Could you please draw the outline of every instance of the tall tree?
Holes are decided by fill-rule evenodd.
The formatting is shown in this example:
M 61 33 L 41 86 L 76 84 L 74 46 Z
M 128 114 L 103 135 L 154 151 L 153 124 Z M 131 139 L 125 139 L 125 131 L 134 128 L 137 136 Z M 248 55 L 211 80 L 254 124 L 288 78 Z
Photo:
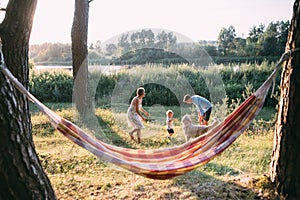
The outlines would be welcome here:
M 172 33 L 174 32 L 170 32 L 166 33 L 165 31 L 161 31 L 163 32 L 158 33 L 156 37 L 157 42 L 156 43 L 156 47 L 159 48 L 166 50 L 170 50 L 169 49 L 172 45 L 176 44 L 177 40 L 177 37 Z
M 238 56 L 246 56 L 246 39 L 238 37 L 237 36 L 234 40 L 234 45 L 235 47 L 234 54 Z
M 247 38 L 248 42 L 255 43 L 256 43 L 260 40 L 259 39 L 263 37 L 264 29 L 265 29 L 265 25 L 261 24 L 257 27 L 258 26 L 253 26 L 249 31 L 249 36 Z
M 130 39 L 132 50 L 144 48 L 153 48 L 155 40 L 154 34 L 151 29 L 146 30 L 144 29 L 140 30 L 142 31 L 135 32 L 131 34 Z
M 131 45 L 129 41 L 129 33 L 124 33 L 126 34 L 122 34 L 120 38 L 118 40 L 118 48 L 115 44 L 115 48 L 117 48 L 113 51 L 112 51 L 113 49 L 111 45 L 109 46 L 107 46 L 107 48 L 109 47 L 111 48 L 107 50 L 112 53 L 113 52 L 114 52 L 119 48 L 121 48 L 121 55 L 127 53 L 131 50 Z
M 106 47 L 106 55 L 110 56 L 115 55 L 118 49 L 116 45 L 111 43 L 109 44 L 107 44 Z
M 229 55 L 235 48 L 234 40 L 236 36 L 235 29 L 233 26 L 230 26 L 228 29 L 224 28 L 222 28 L 218 36 L 218 45 L 221 52 L 221 54 L 223 54 L 225 56 Z
M 248 56 L 260 56 L 260 55 L 262 51 L 262 44 L 264 32 L 265 26 L 266 25 L 260 24 L 258 27 L 254 26 L 249 30 L 249 33 L 247 39 L 246 38 L 247 43 L 245 49 L 247 57 Z
M 278 22 L 271 22 L 268 26 L 266 30 L 263 35 L 262 46 L 263 47 L 262 52 L 262 56 L 280 56 L 283 52 L 285 48 L 285 45 L 287 40 L 289 23 L 288 21 L 286 22 L 280 21 L 282 22 L 276 21 Z
M 274 144 L 270 169 L 270 180 L 276 183 L 277 191 L 281 199 L 289 199 L 293 200 L 300 199 L 300 170 L 299 172 L 300 164 L 300 122 L 300 98 L 299 94 L 300 86 L 300 51 L 296 51 L 291 58 L 285 65 L 283 69 L 280 88 L 281 88 L 281 92 L 274 139 Z M 290 26 L 286 49 L 294 50 L 300 47 L 300 31 L 299 27 L 300 21 L 300 7 L 299 0 L 296 0 L 294 4 L 292 21 Z
M 89 6 L 89 0 L 75 0 L 75 8 L 72 28 L 71 32 L 72 46 L 73 72 L 74 84 L 74 91 L 73 95 L 76 108 L 80 114 L 84 116 L 92 111 L 92 103 L 89 91 L 88 76 L 88 49 L 87 42 L 88 28 Z
M 43 170 L 40 162 L 37 156 L 32 138 L 31 125 L 28 100 L 21 94 L 14 89 L 10 82 L 6 80 L 2 73 L 0 73 L 0 138 L 0 199 L 56 199 L 55 195 L 49 180 Z M 29 41 L 37 0 L 10 0 L 7 5 L 4 21 L 0 25 L 0 35 L 2 43 L 3 55 L 6 65 L 25 87 L 28 87 L 29 81 L 28 55 L 29 45 Z

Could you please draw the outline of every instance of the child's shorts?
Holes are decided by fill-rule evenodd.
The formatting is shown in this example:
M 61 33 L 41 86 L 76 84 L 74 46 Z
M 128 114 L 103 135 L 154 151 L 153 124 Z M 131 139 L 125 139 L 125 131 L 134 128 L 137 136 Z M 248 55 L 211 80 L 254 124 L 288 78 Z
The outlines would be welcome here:
M 173 134 L 174 133 L 174 129 L 172 127 L 171 129 L 167 129 L 167 130 L 169 134 Z

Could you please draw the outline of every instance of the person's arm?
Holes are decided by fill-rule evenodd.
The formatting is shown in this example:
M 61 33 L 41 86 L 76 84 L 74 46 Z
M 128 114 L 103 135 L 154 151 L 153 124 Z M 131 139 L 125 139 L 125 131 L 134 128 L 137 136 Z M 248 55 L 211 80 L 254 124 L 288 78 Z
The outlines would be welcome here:
M 203 114 L 202 116 L 200 112 L 198 112 L 198 117 L 199 125 L 203 125 L 204 121 L 204 119 Z
M 140 107 L 139 102 L 137 97 L 134 101 L 135 105 L 135 108 L 137 113 L 142 119 L 142 120 L 146 121 L 146 120 L 142 115 L 140 112 Z
M 149 117 L 150 115 L 146 110 L 145 111 L 141 105 L 140 107 L 140 111 L 144 113 L 145 115 Z

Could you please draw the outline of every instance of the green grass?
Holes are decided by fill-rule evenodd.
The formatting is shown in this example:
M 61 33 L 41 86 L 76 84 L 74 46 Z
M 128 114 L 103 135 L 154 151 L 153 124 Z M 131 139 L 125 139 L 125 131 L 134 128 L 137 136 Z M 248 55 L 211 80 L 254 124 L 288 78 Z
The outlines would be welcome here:
M 260 197 L 266 199 L 273 199 L 274 192 L 263 175 L 267 174 L 272 150 L 272 127 L 268 129 L 263 123 L 272 120 L 272 110 L 264 109 L 261 114 L 263 121 L 257 125 L 265 128 L 249 129 L 236 140 L 228 149 L 205 165 L 189 173 L 169 180 L 160 181 L 148 179 L 128 172 L 97 158 L 86 150 L 75 145 L 51 127 L 49 120 L 32 106 L 32 117 L 34 141 L 39 157 L 56 193 L 58 199 L 255 199 Z M 130 148 L 159 148 L 182 144 L 185 140 L 179 121 L 175 126 L 176 133 L 172 141 L 168 140 L 164 125 L 165 108 L 148 108 L 157 120 L 146 125 L 142 132 L 143 136 L 141 144 L 136 144 L 129 139 L 127 132 L 129 128 L 127 124 L 126 113 L 118 112 L 114 113 L 109 109 L 97 108 L 94 115 L 83 121 L 77 119 L 77 115 L 70 104 L 48 104 L 48 106 L 60 115 L 74 122 L 88 132 L 101 140 L 114 145 Z M 179 119 L 182 112 L 180 108 L 172 107 Z M 190 112 L 188 109 L 183 112 Z

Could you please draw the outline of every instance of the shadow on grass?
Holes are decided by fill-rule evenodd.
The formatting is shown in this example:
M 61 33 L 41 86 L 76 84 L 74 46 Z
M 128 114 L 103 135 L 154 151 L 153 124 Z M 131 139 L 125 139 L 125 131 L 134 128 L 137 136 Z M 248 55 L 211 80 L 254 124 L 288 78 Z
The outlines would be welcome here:
M 179 177 L 175 178 L 173 182 L 174 186 L 182 188 L 184 190 L 189 190 L 194 197 L 196 196 L 197 199 L 260 199 L 260 197 L 254 192 L 252 188 L 249 188 L 241 185 L 234 181 L 228 180 L 230 181 L 224 181 L 213 176 L 211 176 L 205 173 L 200 171 L 200 169 L 198 169 L 190 172 Z M 220 168 L 229 168 L 224 166 L 217 166 Z M 219 173 L 217 169 L 216 172 L 221 175 L 223 172 Z M 172 198 L 176 200 L 176 197 Z M 166 198 L 168 195 L 166 193 Z M 216 164 L 211 164 L 214 165 Z
M 104 136 L 106 137 L 106 141 L 109 141 L 109 143 L 114 145 L 117 146 L 128 148 L 134 148 L 133 146 L 129 144 L 127 140 L 124 140 L 116 131 L 112 129 L 110 124 L 105 121 L 104 120 L 101 116 L 97 116 L 97 118 L 98 122 L 101 127 L 103 131 Z M 103 140 L 102 136 L 100 139 L 98 136 L 98 139 Z M 97 135 L 96 136 L 97 138 Z M 129 138 L 129 135 L 128 136 Z

